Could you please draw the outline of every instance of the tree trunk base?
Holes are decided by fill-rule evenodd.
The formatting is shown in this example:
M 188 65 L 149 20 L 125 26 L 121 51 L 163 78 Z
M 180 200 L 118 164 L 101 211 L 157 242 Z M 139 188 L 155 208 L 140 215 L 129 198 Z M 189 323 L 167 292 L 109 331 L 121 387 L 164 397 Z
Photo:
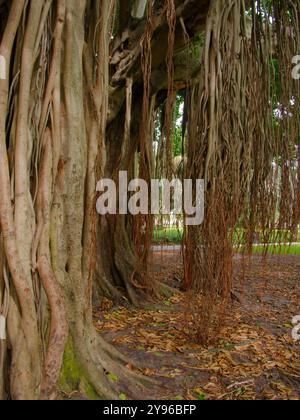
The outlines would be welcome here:
M 148 393 L 147 387 L 156 385 L 155 381 L 140 374 L 135 371 L 131 370 L 133 365 L 132 361 L 120 353 L 112 346 L 106 342 L 92 329 L 84 337 L 77 335 L 69 339 L 65 352 L 62 371 L 60 379 L 60 390 L 67 395 L 71 395 L 78 392 L 86 398 L 90 400 L 120 400 L 120 394 L 125 395 L 129 399 L 136 399 L 138 395 L 146 398 Z

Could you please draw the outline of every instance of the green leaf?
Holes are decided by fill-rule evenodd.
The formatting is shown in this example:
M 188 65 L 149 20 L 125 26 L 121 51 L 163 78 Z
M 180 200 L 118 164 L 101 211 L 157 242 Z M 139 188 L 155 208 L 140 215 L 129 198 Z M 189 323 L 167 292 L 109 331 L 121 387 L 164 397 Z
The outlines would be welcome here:
M 177 395 L 175 398 L 175 400 L 178 400 L 181 401 L 185 399 L 180 395 Z
M 114 381 L 118 381 L 118 376 L 112 373 L 110 373 L 107 375 L 110 380 Z
M 203 401 L 207 400 L 206 399 L 206 395 L 202 393 L 200 394 L 198 394 L 198 400 Z
M 128 399 L 127 398 L 126 394 L 122 393 L 119 395 L 119 399 L 124 401 Z

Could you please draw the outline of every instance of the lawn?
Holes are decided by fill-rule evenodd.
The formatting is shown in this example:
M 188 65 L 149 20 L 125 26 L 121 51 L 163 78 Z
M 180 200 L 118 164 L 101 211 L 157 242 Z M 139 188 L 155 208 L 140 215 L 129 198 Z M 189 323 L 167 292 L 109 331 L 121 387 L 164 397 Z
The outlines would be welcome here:
M 182 240 L 183 236 L 183 229 L 181 228 L 172 227 L 170 228 L 159 228 L 154 231 L 154 243 L 157 244 L 180 244 Z
M 270 246 L 268 250 L 268 254 L 285 255 L 300 255 L 300 242 L 299 245 L 283 246 Z M 263 254 L 265 250 L 262 246 L 258 246 L 260 247 L 254 247 L 253 249 L 253 253 L 258 254 Z
M 177 245 L 181 244 L 182 239 L 183 235 L 183 229 L 179 228 L 160 228 L 155 230 L 154 235 L 154 244 L 172 244 Z M 275 245 L 270 246 L 268 250 L 268 254 L 291 255 L 300 255 L 300 243 L 298 238 L 299 245 L 295 245 L 287 246 L 289 245 L 273 246 Z M 258 254 L 263 254 L 265 250 L 263 246 L 253 246 L 253 253 Z M 274 241 L 278 241 L 280 236 L 277 232 L 270 236 Z

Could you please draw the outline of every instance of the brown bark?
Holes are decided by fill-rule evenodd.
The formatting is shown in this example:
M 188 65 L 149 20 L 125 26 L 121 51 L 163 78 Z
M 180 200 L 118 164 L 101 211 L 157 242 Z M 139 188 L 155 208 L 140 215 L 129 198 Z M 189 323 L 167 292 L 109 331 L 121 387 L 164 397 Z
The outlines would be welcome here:
M 133 169 L 133 157 L 140 144 L 140 112 L 143 84 L 140 43 L 143 36 L 147 19 L 128 19 L 130 27 L 125 24 L 129 13 L 126 7 L 118 35 L 111 41 L 112 22 L 114 2 L 107 0 L 96 1 L 74 0 L 43 1 L 37 0 L 13 0 L 3 13 L 0 5 L 0 19 L 5 23 L 1 33 L 0 53 L 6 60 L 7 76 L 0 84 L 0 299 L 8 303 L 7 324 L 8 340 L 0 345 L 0 376 L 9 371 L 9 385 L 0 381 L 0 397 L 6 397 L 6 390 L 12 399 L 55 399 L 59 380 L 65 391 L 81 390 L 92 398 L 118 398 L 118 390 L 108 381 L 107 372 L 115 373 L 119 378 L 125 393 L 132 397 L 142 394 L 141 377 L 125 368 L 129 361 L 106 343 L 96 334 L 92 324 L 92 286 L 95 264 L 95 252 L 100 257 L 97 265 L 102 293 L 107 290 L 138 305 L 146 299 L 143 274 L 130 232 L 131 220 L 124 217 L 114 217 L 101 221 L 97 243 L 96 236 L 98 220 L 95 210 L 95 188 L 97 179 L 105 174 L 113 177 L 118 169 Z M 151 96 L 167 87 L 161 51 L 158 47 L 164 40 L 168 31 L 165 10 L 160 7 L 155 11 L 153 41 L 149 40 L 149 46 L 153 51 L 153 75 L 147 91 Z M 177 15 L 187 14 L 189 5 L 195 7 L 196 1 L 176 2 Z M 186 44 L 182 37 L 182 30 L 178 27 L 176 47 L 179 52 Z M 187 27 L 192 31 L 193 19 L 187 17 Z M 182 66 L 176 80 L 176 67 L 174 79 L 181 83 Z M 12 356 L 11 365 L 8 364 L 7 347 Z M 113 240 L 108 241 L 108 231 Z M 191 75 L 198 70 L 193 67 Z
M 38 361 L 40 356 L 37 328 L 37 320 L 32 292 L 27 280 L 25 271 L 20 258 L 15 225 L 13 218 L 13 209 L 10 198 L 10 183 L 9 166 L 6 145 L 6 137 L 5 120 L 7 112 L 8 85 L 8 74 L 6 80 L 0 80 L 0 131 L 1 135 L 0 148 L 0 189 L 1 193 L 0 212 L 1 229 L 3 236 L 5 253 L 15 289 L 17 294 L 22 316 L 17 322 L 18 327 L 18 331 L 13 330 L 10 336 L 10 340 L 13 347 L 12 358 L 12 370 L 10 378 L 12 395 L 16 398 L 30 398 L 34 397 L 38 386 L 39 370 L 40 366 Z M 5 57 L 8 70 L 15 36 L 20 22 L 25 2 L 21 1 L 14 1 L 12 6 L 4 35 L 1 44 L 0 51 L 1 55 Z

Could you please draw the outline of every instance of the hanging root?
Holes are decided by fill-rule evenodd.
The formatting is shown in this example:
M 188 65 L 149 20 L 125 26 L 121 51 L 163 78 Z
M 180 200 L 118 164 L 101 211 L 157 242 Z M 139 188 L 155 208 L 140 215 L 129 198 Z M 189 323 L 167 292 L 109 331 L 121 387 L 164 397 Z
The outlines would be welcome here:
M 194 317 L 198 339 L 204 343 L 216 335 L 213 331 L 222 324 L 222 317 L 232 291 L 232 275 L 234 246 L 241 245 L 244 251 L 251 251 L 256 231 L 264 243 L 274 240 L 274 232 L 279 232 L 275 242 L 285 241 L 287 237 L 292 238 L 299 223 L 299 190 L 299 87 L 292 78 L 292 58 L 299 50 L 299 2 L 292 1 L 274 2 L 268 5 L 260 2 L 252 11 L 251 34 L 249 34 L 249 23 L 246 19 L 244 0 L 224 1 L 213 0 L 211 4 L 207 24 L 205 51 L 203 55 L 203 72 L 200 83 L 190 93 L 187 178 L 197 179 L 205 178 L 206 210 L 204 225 L 197 227 L 187 227 L 185 235 L 185 288 L 198 291 L 202 295 L 201 304 Z M 279 74 L 275 74 L 275 61 L 279 68 Z M 268 16 L 276 16 L 273 21 Z M 275 111 L 278 117 L 274 122 Z M 280 80 L 280 89 L 278 85 L 278 76 Z

